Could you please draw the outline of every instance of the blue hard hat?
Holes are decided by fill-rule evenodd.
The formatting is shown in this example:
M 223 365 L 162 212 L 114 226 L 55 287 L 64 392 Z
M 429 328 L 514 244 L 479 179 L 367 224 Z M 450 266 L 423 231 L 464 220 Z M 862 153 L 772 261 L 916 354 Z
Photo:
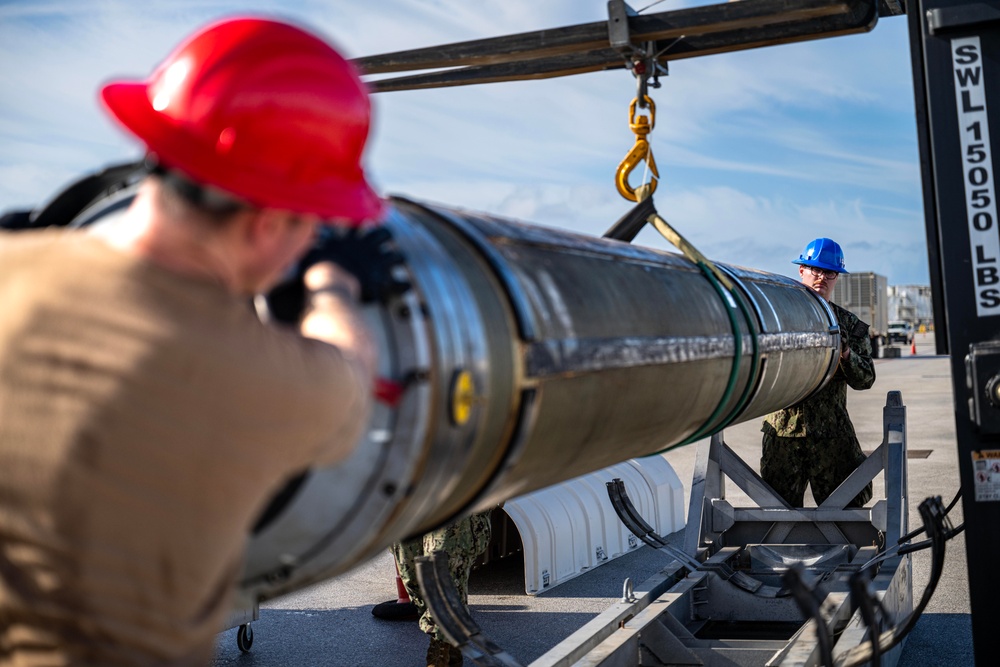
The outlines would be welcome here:
M 839 244 L 828 238 L 817 238 L 809 243 L 797 260 L 793 260 L 794 264 L 809 266 L 841 273 L 849 273 L 845 268 L 844 254 Z

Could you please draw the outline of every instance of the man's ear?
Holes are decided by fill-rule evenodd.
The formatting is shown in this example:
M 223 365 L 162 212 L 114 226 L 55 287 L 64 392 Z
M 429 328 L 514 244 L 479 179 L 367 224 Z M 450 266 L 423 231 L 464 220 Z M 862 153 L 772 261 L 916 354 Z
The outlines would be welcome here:
M 245 242 L 253 248 L 270 247 L 281 238 L 282 231 L 287 223 L 287 216 L 278 210 L 265 208 L 248 211 L 249 218 L 243 228 Z

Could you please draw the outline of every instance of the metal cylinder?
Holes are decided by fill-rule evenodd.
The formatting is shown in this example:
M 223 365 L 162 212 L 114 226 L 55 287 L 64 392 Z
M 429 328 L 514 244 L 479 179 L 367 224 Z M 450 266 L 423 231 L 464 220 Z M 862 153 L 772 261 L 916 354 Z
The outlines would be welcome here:
M 365 315 L 380 341 L 382 376 L 411 380 L 398 406 L 377 405 L 367 437 L 343 466 L 311 471 L 250 541 L 242 593 L 258 599 L 273 597 L 345 571 L 402 538 L 420 534 L 464 514 L 491 507 L 500 501 L 635 457 L 644 456 L 803 400 L 830 379 L 839 361 L 840 339 L 835 316 L 822 298 L 790 278 L 732 266 L 720 267 L 735 285 L 733 294 L 719 288 L 697 265 L 675 254 L 393 198 L 386 223 L 407 260 L 405 269 L 414 288 L 391 305 L 368 308 Z

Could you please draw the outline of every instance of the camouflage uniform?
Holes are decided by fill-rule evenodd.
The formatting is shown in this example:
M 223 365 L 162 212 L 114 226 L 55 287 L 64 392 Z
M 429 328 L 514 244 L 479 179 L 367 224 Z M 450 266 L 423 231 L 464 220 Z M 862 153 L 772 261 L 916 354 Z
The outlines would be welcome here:
M 830 304 L 851 353 L 846 361 L 842 360 L 830 382 L 821 390 L 801 403 L 768 415 L 763 424 L 761 477 L 793 507 L 802 507 L 805 487 L 809 482 L 816 503 L 821 504 L 865 459 L 847 410 L 847 385 L 856 390 L 868 389 L 874 384 L 875 376 L 867 325 L 852 313 L 834 303 Z M 872 497 L 872 486 L 870 482 L 848 505 L 862 507 Z
M 449 556 L 449 571 L 464 605 L 468 605 L 468 582 L 473 563 L 479 555 L 485 551 L 489 543 L 491 534 L 490 510 L 459 520 L 445 527 L 411 540 L 393 545 L 392 549 L 400 575 L 409 596 L 420 614 L 419 627 L 423 632 L 440 641 L 447 641 L 428 611 L 417 581 L 415 570 L 415 557 L 446 550 Z

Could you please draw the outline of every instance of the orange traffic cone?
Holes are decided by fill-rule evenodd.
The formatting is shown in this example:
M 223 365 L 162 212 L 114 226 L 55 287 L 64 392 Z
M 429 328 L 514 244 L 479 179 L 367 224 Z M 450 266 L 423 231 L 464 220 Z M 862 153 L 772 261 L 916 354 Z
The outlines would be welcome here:
M 917 354 L 915 342 L 915 338 L 911 340 L 911 344 L 910 351 L 911 355 L 915 355 Z
M 400 576 L 397 567 L 397 571 L 395 578 L 397 590 L 397 597 L 398 595 L 397 604 L 403 604 L 410 603 L 411 600 Z
M 411 600 L 399 574 L 398 566 L 397 564 L 395 577 L 397 592 L 397 599 L 377 604 L 372 609 L 372 615 L 383 620 L 396 621 L 409 621 L 418 620 L 419 616 L 415 605 Z

